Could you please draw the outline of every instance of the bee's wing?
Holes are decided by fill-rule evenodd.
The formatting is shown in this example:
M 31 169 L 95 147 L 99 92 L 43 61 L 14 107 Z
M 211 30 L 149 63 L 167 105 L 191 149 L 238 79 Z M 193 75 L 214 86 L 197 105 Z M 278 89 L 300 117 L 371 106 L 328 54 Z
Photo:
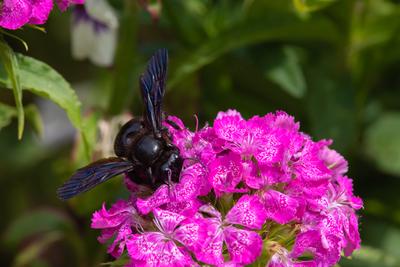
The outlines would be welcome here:
M 99 160 L 77 170 L 62 186 L 58 188 L 57 193 L 58 197 L 62 200 L 66 200 L 75 196 L 80 193 L 85 192 L 91 189 L 97 185 L 106 181 L 113 177 L 123 173 L 133 170 L 134 166 L 131 162 L 118 158 L 114 157 L 110 158 Z
M 160 49 L 153 55 L 148 64 L 146 71 L 141 75 L 140 80 L 140 84 L 142 97 L 145 105 L 145 115 L 144 113 L 145 120 L 148 126 L 152 128 L 153 132 L 156 132 L 161 129 L 162 123 L 162 102 L 165 91 L 165 84 L 167 72 L 168 57 L 168 53 L 166 49 Z

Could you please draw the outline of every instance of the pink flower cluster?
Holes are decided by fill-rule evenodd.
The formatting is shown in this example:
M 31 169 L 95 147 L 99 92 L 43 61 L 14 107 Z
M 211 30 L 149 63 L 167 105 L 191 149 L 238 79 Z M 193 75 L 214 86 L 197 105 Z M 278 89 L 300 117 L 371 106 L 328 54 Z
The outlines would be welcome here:
M 347 162 L 340 154 L 329 148 L 331 141 L 323 140 L 315 142 L 307 135 L 299 131 L 299 124 L 290 116 L 283 112 L 270 113 L 262 117 L 255 116 L 246 121 L 235 109 L 219 113 L 213 124 L 195 132 L 189 131 L 177 117 L 169 117 L 184 130 L 177 130 L 166 124 L 185 161 L 179 183 L 172 185 L 163 185 L 147 197 L 137 195 L 137 187 L 127 178 L 126 183 L 131 192 L 129 201 L 120 200 L 108 210 L 104 207 L 93 214 L 92 227 L 101 230 L 100 242 L 112 241 L 107 251 L 115 257 L 120 257 L 126 250 L 131 262 L 127 266 L 242 266 L 254 263 L 268 267 L 308 266 L 322 267 L 336 265 L 342 253 L 347 257 L 360 246 L 360 240 L 356 210 L 362 208 L 362 200 L 353 195 L 352 180 L 346 176 Z
M 12 30 L 20 28 L 26 24 L 44 24 L 47 20 L 50 13 L 53 7 L 53 0 L 3 0 L 0 6 L 0 27 L 6 28 Z M 67 7 L 71 4 L 83 4 L 85 0 L 57 0 L 57 4 L 62 11 L 65 11 Z

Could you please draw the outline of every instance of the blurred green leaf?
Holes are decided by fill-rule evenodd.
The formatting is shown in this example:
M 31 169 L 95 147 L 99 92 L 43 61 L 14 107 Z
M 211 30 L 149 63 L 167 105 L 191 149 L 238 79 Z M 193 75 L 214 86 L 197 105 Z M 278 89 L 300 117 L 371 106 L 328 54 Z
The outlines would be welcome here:
M 40 136 L 43 134 L 43 123 L 41 119 L 40 114 L 36 106 L 32 104 L 29 105 L 25 107 L 24 108 L 25 116 L 26 118 L 30 123 L 33 127 L 37 134 Z M 17 116 L 17 112 L 16 108 L 5 104 L 0 103 L 0 129 L 6 126 L 10 123 L 12 118 Z
M 0 129 L 6 126 L 10 123 L 12 118 L 17 115 L 17 111 L 16 111 L 15 107 L 10 106 L 2 103 L 0 103 Z
M 292 0 L 295 8 L 299 13 L 306 13 L 318 10 L 327 6 L 337 1 L 338 0 Z
M 377 165 L 381 170 L 394 175 L 400 176 L 400 113 L 392 112 L 394 113 L 385 113 L 367 129 L 365 139 L 365 148 L 368 155 Z
M 382 249 L 368 246 L 362 246 L 361 249 L 355 251 L 353 254 L 351 259 L 344 259 L 340 262 L 341 266 L 345 267 L 349 266 L 360 267 L 377 267 L 375 266 L 384 267 L 396 267 L 400 266 L 400 259 L 399 259 Z
M 22 74 L 20 70 L 19 63 L 14 52 L 8 45 L 4 40 L 0 40 L 0 57 L 8 79 L 10 82 L 10 87 L 12 88 L 16 105 L 18 121 L 18 139 L 22 138 L 24 127 L 24 113 L 22 101 L 22 90 L 20 78 Z
M 37 135 L 42 136 L 44 131 L 44 129 L 43 122 L 38 109 L 35 105 L 31 104 L 25 107 L 25 112 L 26 118 L 30 123 L 37 134 Z
M 49 99 L 64 109 L 73 126 L 81 132 L 85 144 L 87 147 L 89 141 L 84 130 L 83 130 L 81 118 L 81 104 L 75 92 L 67 81 L 55 70 L 45 63 L 35 59 L 18 53 L 16 56 L 18 62 L 21 81 L 21 85 L 24 90 L 28 90 L 42 97 Z M 5 73 L 5 69 L 0 69 L 0 84 L 8 88 L 12 87 L 12 83 Z M 85 148 L 87 153 L 87 157 L 89 157 L 87 148 Z
M 278 61 L 267 69 L 265 75 L 270 79 L 277 84 L 284 90 L 291 95 L 295 97 L 299 98 L 303 97 L 306 91 L 306 84 L 304 76 L 301 68 L 299 56 L 295 48 L 285 46 L 281 55 Z
M 5 244 L 10 247 L 15 247 L 21 242 L 25 239 L 33 235 L 46 232 L 58 230 L 69 230 L 73 229 L 72 223 L 67 217 L 60 213 L 54 210 L 38 210 L 33 212 L 24 214 L 20 217 L 13 221 L 9 227 L 5 232 L 4 239 Z
M 334 139 L 333 147 L 342 153 L 350 151 L 351 145 L 355 143 L 356 137 L 355 95 L 350 81 L 342 74 L 332 74 L 330 68 L 324 69 L 319 65 L 320 69 L 309 73 L 310 80 L 309 88 L 305 102 L 311 124 L 312 136 L 317 139 Z
M 39 239 L 32 243 L 28 246 L 18 253 L 13 265 L 14 267 L 18 267 L 25 266 L 33 261 L 46 251 L 47 248 L 53 243 L 61 239 L 63 235 L 59 232 L 51 232 L 44 235 Z
M 80 165 L 90 163 L 88 162 L 92 159 L 87 157 L 87 154 L 92 155 L 96 145 L 98 141 L 98 125 L 100 114 L 96 112 L 94 112 L 89 115 L 84 117 L 83 118 L 82 126 L 87 137 L 88 141 L 86 145 L 85 144 L 81 137 L 78 141 L 77 144 L 76 154 L 74 155 L 76 163 Z
M 277 21 L 255 20 L 247 21 L 240 25 L 237 25 L 231 29 L 205 42 L 196 49 L 188 54 L 186 53 L 182 55 L 176 60 L 172 62 L 170 80 L 168 84 L 171 89 L 173 87 L 183 79 L 216 59 L 226 53 L 239 48 L 268 41 L 289 40 L 301 39 L 303 41 L 308 41 L 317 40 L 321 42 L 335 43 L 341 39 L 340 34 L 331 22 L 322 18 L 317 18 L 313 20 L 302 21 L 294 18 L 285 18 L 278 22 Z

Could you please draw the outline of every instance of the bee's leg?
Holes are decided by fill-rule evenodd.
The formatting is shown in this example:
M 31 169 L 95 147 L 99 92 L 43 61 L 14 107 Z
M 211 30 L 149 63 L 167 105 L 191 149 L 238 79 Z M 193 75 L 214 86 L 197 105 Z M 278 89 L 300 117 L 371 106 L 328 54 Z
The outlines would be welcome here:
M 150 168 L 149 166 L 146 170 L 146 174 L 147 178 L 151 181 L 152 186 L 154 186 L 156 181 L 155 182 L 155 178 L 152 174 L 151 166 Z
M 195 163 L 199 163 L 203 166 L 202 167 L 206 169 L 206 167 L 203 162 L 196 158 L 187 157 L 182 159 L 185 160 L 183 161 L 189 160 L 193 162 L 193 164 L 189 165 L 190 166 L 195 164 Z

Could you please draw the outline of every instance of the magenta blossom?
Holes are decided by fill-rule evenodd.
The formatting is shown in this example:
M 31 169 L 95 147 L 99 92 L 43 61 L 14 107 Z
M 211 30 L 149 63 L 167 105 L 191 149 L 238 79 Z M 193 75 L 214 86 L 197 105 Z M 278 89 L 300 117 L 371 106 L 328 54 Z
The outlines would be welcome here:
M 130 266 L 242 266 L 250 264 L 263 264 L 269 267 L 311 267 L 336 265 L 342 255 L 349 256 L 361 246 L 356 211 L 362 207 L 362 200 L 353 194 L 352 180 L 346 176 L 348 165 L 342 155 L 328 147 L 333 143 L 329 140 L 313 141 L 311 137 L 301 132 L 299 123 L 292 117 L 281 111 L 263 116 L 255 116 L 247 120 L 234 110 L 219 113 L 213 125 L 191 131 L 177 117 L 168 117 L 181 129 L 176 129 L 165 123 L 175 145 L 179 148 L 181 156 L 185 159 L 178 183 L 160 186 L 154 191 L 138 185 L 126 178 L 126 184 L 131 196 L 128 202 L 120 201 L 108 211 L 104 209 L 94 214 L 92 227 L 102 229 L 102 235 L 99 240 L 113 239 L 108 252 L 118 258 L 127 247 Z
M 3 0 L 0 7 L 0 26 L 7 29 L 14 30 L 18 29 L 27 24 L 44 24 L 47 20 L 50 13 L 53 7 L 53 0 Z M 61 10 L 65 11 L 67 7 L 71 4 L 83 4 L 85 0 L 58 0 L 57 2 Z

